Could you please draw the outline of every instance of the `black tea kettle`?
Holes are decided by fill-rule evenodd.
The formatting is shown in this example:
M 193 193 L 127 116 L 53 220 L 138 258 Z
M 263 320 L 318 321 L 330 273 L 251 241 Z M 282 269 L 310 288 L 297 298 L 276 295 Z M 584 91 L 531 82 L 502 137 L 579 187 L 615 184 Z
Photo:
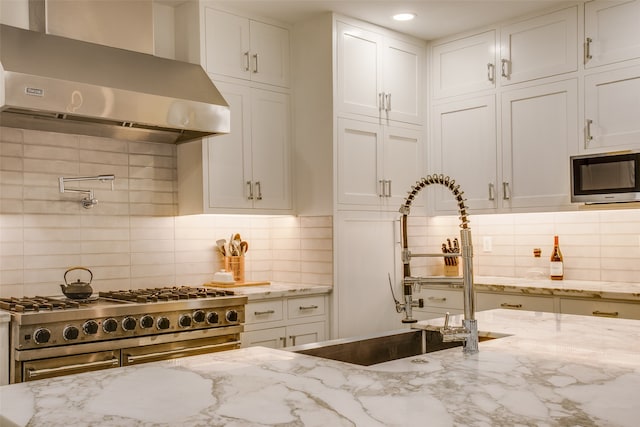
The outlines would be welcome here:
M 76 300 L 88 299 L 92 294 L 93 290 L 90 284 L 93 278 L 93 274 L 88 268 L 82 267 L 72 267 L 67 270 L 64 274 L 64 278 L 65 284 L 60 284 L 63 294 L 67 297 Z M 78 278 L 76 282 L 67 283 L 67 274 L 74 270 L 84 270 L 90 273 L 90 278 L 89 282 L 82 282 Z

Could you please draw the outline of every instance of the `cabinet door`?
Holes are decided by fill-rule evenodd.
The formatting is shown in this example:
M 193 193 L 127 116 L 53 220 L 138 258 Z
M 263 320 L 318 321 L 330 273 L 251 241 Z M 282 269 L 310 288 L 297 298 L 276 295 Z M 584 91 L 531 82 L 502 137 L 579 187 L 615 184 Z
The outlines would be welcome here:
M 381 126 L 376 124 L 346 119 L 338 119 L 337 180 L 339 204 L 350 204 L 379 207 L 384 188 L 383 178 L 381 174 L 383 165 L 382 160 L 383 153 L 382 130 Z
M 640 320 L 640 303 L 626 303 L 609 301 L 589 300 L 584 300 L 560 298 L 560 311 L 564 314 L 569 314 L 588 315 L 602 317 L 614 317 Z
M 250 89 L 243 86 L 225 83 L 218 83 L 217 86 L 230 106 L 231 116 L 231 130 L 229 134 L 219 135 L 207 139 L 208 189 L 208 208 L 234 208 L 249 209 L 254 205 L 248 197 L 247 182 L 252 182 L 251 141 L 251 96 Z
M 335 338 L 352 337 L 402 328 L 402 315 L 397 313 L 390 289 L 388 275 L 394 283 L 400 283 L 402 272 L 396 272 L 396 266 L 400 266 L 399 259 L 399 245 L 397 231 L 399 226 L 396 214 L 365 212 L 338 212 L 335 232 L 337 256 L 341 261 L 336 265 L 336 280 L 333 293 L 334 318 L 332 322 Z M 402 298 L 400 285 L 395 287 L 396 298 Z
M 308 344 L 323 341 L 326 339 L 325 329 L 326 327 L 325 322 L 312 322 L 314 323 L 301 324 L 288 326 L 286 330 L 287 336 L 287 346 L 294 346 Z
M 286 327 L 279 327 L 277 328 L 272 328 L 260 330 L 245 332 L 241 333 L 241 347 L 261 346 L 276 349 L 284 347 L 286 344 Z
M 487 310 L 499 308 L 508 309 L 547 312 L 555 312 L 554 305 L 554 297 L 545 297 L 491 293 L 477 292 L 476 297 L 478 310 Z
M 464 193 L 467 206 L 471 209 L 485 210 L 497 208 L 497 152 L 495 96 L 492 95 L 458 102 L 435 106 L 433 110 L 433 170 L 453 178 Z M 441 186 L 434 188 L 435 200 L 435 210 L 452 213 L 457 209 L 457 205 L 450 191 Z
M 501 31 L 501 60 L 500 69 L 501 81 L 503 85 L 511 84 L 569 72 L 577 71 L 577 6 L 505 26 Z
M 421 124 L 423 120 L 422 96 L 423 92 L 422 84 L 423 74 L 422 70 L 424 58 L 423 48 L 403 41 L 392 39 L 385 39 L 383 59 L 384 63 L 383 90 L 385 94 L 385 113 L 386 119 L 411 123 Z
M 640 67 L 630 67 L 613 71 L 589 75 L 585 77 L 585 141 L 583 147 L 585 151 L 594 150 L 606 150 L 635 149 L 640 148 L 640 88 Z
M 521 208 L 546 206 L 559 208 L 570 205 L 569 156 L 576 149 L 578 142 L 577 80 L 568 80 L 561 82 L 518 90 L 504 92 L 502 98 L 502 145 L 502 182 L 500 186 L 502 202 L 504 207 Z
M 286 29 L 255 21 L 250 21 L 251 69 L 251 80 L 258 82 L 271 84 L 285 87 L 289 86 L 290 71 L 289 70 L 290 58 L 289 33 Z
M 254 207 L 260 209 L 280 209 L 287 210 L 292 208 L 291 201 L 290 155 L 291 157 L 289 95 L 265 90 L 251 89 L 252 98 L 251 107 L 252 130 L 251 137 L 253 189 Z
M 379 35 L 342 22 L 337 22 L 337 106 L 338 112 L 348 112 L 376 117 L 380 116 L 379 96 L 381 92 L 382 61 L 380 57 L 380 50 L 381 39 Z
M 433 77 L 433 98 L 440 98 L 471 93 L 476 91 L 495 88 L 496 70 L 496 41 L 495 30 L 486 32 L 461 39 L 434 46 L 432 51 L 433 65 L 432 71 Z
M 593 1 L 585 3 L 585 67 L 590 68 L 602 65 L 636 58 L 640 58 L 640 1 L 615 2 L 611 1 Z
M 423 140 L 421 131 L 396 127 L 384 127 L 384 152 L 383 156 L 384 166 L 384 180 L 388 181 L 385 202 L 385 206 L 391 211 L 397 212 L 399 208 L 411 187 L 426 173 L 426 166 L 423 156 Z M 420 197 L 413 202 L 413 206 L 424 206 L 424 197 Z
M 243 17 L 205 7 L 205 26 L 204 30 L 205 36 L 206 70 L 211 73 L 246 79 L 250 79 L 251 75 L 250 66 L 250 33 L 249 20 Z

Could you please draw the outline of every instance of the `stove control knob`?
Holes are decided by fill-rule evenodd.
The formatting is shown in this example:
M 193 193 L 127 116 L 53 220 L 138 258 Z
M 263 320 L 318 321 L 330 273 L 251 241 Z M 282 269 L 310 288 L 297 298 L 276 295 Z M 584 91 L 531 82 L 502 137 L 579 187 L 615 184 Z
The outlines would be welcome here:
M 73 326 L 68 326 L 64 328 L 63 332 L 63 336 L 65 340 L 73 340 L 78 338 L 79 334 L 79 330 L 77 327 Z
M 179 317 L 179 325 L 182 327 L 190 327 L 192 322 L 192 319 L 190 315 L 184 314 Z
M 143 328 L 149 328 L 153 326 L 154 322 L 153 317 L 149 315 L 144 315 L 140 320 L 140 326 Z
M 207 318 L 206 319 L 208 324 L 215 324 L 219 323 L 219 316 L 217 312 L 211 312 L 207 314 Z
M 166 317 L 159 317 L 157 320 L 157 328 L 160 330 L 168 329 L 170 326 L 170 322 L 168 318 Z
M 137 324 L 136 320 L 134 317 L 126 316 L 122 321 L 122 329 L 126 331 L 131 331 L 135 329 Z
M 84 323 L 82 327 L 84 333 L 88 335 L 92 335 L 97 333 L 99 328 L 99 327 L 97 322 L 93 320 L 89 320 Z
M 230 310 L 226 312 L 226 317 L 227 321 L 231 322 L 235 322 L 238 321 L 238 314 L 236 310 Z
M 118 324 L 116 320 L 112 318 L 107 318 L 103 323 L 103 328 L 104 332 L 109 333 L 115 332 L 117 330 Z
M 194 321 L 197 323 L 201 323 L 205 321 L 205 312 L 202 310 L 198 310 L 194 312 L 192 316 Z
M 43 328 L 38 328 L 34 333 L 34 339 L 37 344 L 43 344 L 48 342 L 51 337 L 51 333 L 49 329 Z

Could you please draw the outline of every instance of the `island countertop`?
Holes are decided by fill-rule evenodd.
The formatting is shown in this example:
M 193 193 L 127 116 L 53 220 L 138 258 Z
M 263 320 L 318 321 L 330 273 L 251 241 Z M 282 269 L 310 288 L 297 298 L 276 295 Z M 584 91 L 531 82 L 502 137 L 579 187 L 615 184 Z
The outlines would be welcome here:
M 640 415 L 638 392 L 640 388 L 640 321 L 506 310 L 477 312 L 479 330 L 508 336 L 480 343 L 480 353 L 464 356 L 460 347 L 365 367 L 331 361 L 285 351 L 256 347 L 42 380 L 0 387 L 0 412 L 6 425 L 58 426 L 77 425 L 123 426 L 175 425 L 240 426 L 270 425 L 339 426 L 498 426 L 527 425 L 636 426 Z M 460 316 L 452 316 L 451 324 L 460 324 Z

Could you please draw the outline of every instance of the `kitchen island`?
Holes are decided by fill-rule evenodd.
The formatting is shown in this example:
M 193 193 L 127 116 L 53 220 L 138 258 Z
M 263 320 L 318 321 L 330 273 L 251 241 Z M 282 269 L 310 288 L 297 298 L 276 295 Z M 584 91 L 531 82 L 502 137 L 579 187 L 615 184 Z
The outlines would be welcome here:
M 640 415 L 640 321 L 506 310 L 493 310 L 477 313 L 479 330 L 506 336 L 480 343 L 480 353 L 464 356 L 460 347 L 364 367 L 278 350 L 256 347 L 5 386 L 0 388 L 0 411 L 5 425 L 61 426 L 71 425 L 129 426 L 170 425 L 246 426 L 265 425 L 346 426 L 500 426 L 525 425 L 636 426 Z M 452 324 L 460 324 L 460 316 L 452 316 Z

